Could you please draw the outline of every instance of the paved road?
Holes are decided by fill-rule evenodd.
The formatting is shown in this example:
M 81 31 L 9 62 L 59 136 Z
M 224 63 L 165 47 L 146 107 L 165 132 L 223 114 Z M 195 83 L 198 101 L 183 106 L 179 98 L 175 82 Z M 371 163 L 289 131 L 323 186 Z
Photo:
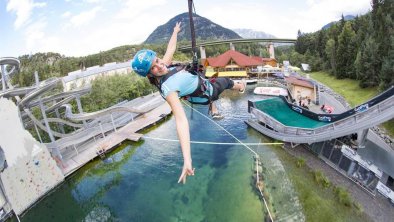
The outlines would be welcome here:
M 334 107 L 334 111 L 333 114 L 336 114 L 341 113 L 347 111 L 346 107 L 345 107 L 333 96 L 327 93 L 323 92 L 321 94 L 322 101 L 321 99 L 323 105 L 324 103 Z M 387 151 L 393 152 L 392 148 L 380 137 L 373 131 L 370 129 L 367 136 L 367 139 Z
M 334 114 L 338 114 L 347 111 L 347 109 L 333 96 L 324 92 L 322 92 L 321 95 L 321 104 L 325 104 L 334 107 L 333 115 Z

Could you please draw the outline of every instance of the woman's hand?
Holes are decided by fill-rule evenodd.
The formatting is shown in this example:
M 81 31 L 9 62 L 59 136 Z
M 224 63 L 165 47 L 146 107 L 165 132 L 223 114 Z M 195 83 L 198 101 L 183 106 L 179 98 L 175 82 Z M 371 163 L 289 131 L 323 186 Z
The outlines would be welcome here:
M 179 32 L 181 29 L 180 25 L 181 27 L 181 22 L 177 22 L 174 28 L 174 33 L 179 33 Z
M 168 65 L 167 66 L 171 64 L 173 56 L 176 50 L 177 36 L 181 29 L 180 26 L 181 26 L 181 22 L 177 22 L 175 26 L 174 25 L 174 29 L 169 41 L 166 52 L 162 60 L 163 60 L 164 64 Z
M 192 168 L 192 166 L 191 162 L 186 162 L 185 160 L 183 168 L 182 173 L 178 181 L 179 184 L 182 180 L 183 185 L 184 183 L 185 185 L 186 181 L 187 176 L 194 176 L 194 174 L 195 168 Z

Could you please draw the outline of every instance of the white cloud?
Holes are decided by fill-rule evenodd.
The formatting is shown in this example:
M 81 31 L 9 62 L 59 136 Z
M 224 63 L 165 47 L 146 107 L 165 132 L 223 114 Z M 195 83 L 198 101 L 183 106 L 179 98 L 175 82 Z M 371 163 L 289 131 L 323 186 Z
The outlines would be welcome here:
M 86 11 L 74 16 L 70 19 L 71 23 L 74 27 L 78 27 L 86 25 L 90 23 L 96 17 L 97 13 L 101 11 L 103 9 L 99 6 L 96 7 L 88 11 Z
M 61 17 L 63 18 L 67 18 L 71 16 L 71 12 L 69 11 L 67 11 L 63 13 Z
M 67 40 L 68 41 L 67 37 L 63 36 L 58 33 L 54 32 L 48 32 L 48 21 L 44 18 L 40 18 L 39 20 L 30 24 L 24 31 L 24 53 L 50 52 L 54 52 L 63 53 L 68 46 Z
M 257 2 L 233 3 L 213 5 L 197 13 L 227 28 L 233 29 L 236 28 L 248 28 L 269 33 L 281 38 L 296 38 L 298 28 L 303 32 L 311 32 L 318 31 L 321 27 L 330 22 L 340 19 L 341 14 L 349 15 L 365 14 L 370 7 L 370 0 L 349 0 L 345 1 L 339 0 L 308 0 L 304 2 L 304 8 L 301 7 L 301 3 L 288 4 L 284 7 L 280 4 L 269 4 L 262 1 Z
M 84 0 L 84 2 L 91 3 L 97 3 L 102 2 L 107 0 Z
M 117 18 L 122 19 L 126 19 L 135 18 L 143 13 L 143 12 L 148 11 L 145 13 L 149 14 L 152 13 L 148 10 L 152 10 L 158 7 L 167 4 L 167 0 L 153 0 L 145 1 L 127 0 L 122 2 L 123 6 L 121 7 L 122 9 L 117 13 Z
M 47 27 L 47 23 L 45 19 L 42 19 L 38 21 L 33 23 L 26 28 L 24 33 L 25 35 L 25 43 L 27 51 L 34 51 L 37 47 L 39 45 L 38 43 L 39 41 L 43 41 L 45 37 L 44 29 Z
M 326 24 L 332 21 L 336 21 L 340 19 L 342 14 L 344 15 L 354 15 L 365 14 L 370 8 L 370 4 L 369 0 L 349 0 L 345 1 L 339 0 L 315 0 L 310 4 L 308 8 L 301 12 L 297 12 L 293 18 L 286 17 L 287 22 L 298 29 L 304 32 L 313 32 L 318 30 Z
M 19 44 L 20 48 L 4 48 L 14 53 L 19 52 L 39 52 L 52 51 L 71 56 L 84 56 L 127 44 L 141 44 L 155 28 L 166 23 L 170 19 L 179 14 L 187 11 L 187 1 L 173 0 L 149 0 L 144 1 L 128 0 L 109 1 L 105 0 L 90 0 L 74 1 L 53 14 L 48 11 L 40 10 L 47 19 L 39 18 L 32 13 L 34 7 L 42 7 L 46 3 L 35 3 L 31 0 L 20 0 L 27 4 L 26 9 L 18 5 L 20 1 L 10 0 L 6 10 L 14 12 L 18 15 L 17 9 L 25 14 L 25 20 L 21 15 L 19 23 L 24 25 L 19 34 L 23 34 L 24 42 Z M 304 32 L 312 32 L 316 31 L 329 22 L 339 19 L 341 15 L 364 13 L 370 8 L 368 0 L 348 0 L 344 2 L 337 0 L 309 0 L 289 2 L 284 5 L 282 1 L 277 4 L 259 0 L 248 0 L 243 2 L 232 0 L 199 0 L 194 2 L 198 14 L 220 25 L 230 29 L 239 28 L 248 28 L 259 31 L 263 31 L 281 38 L 296 38 L 298 29 Z M 77 14 L 82 8 L 88 6 L 88 10 Z M 8 52 L 1 48 L 0 53 Z M 64 19 L 52 17 L 57 15 Z
M 68 47 L 63 47 L 62 51 L 65 55 L 82 56 L 100 52 L 101 51 L 108 50 L 115 47 L 128 44 L 139 44 L 143 42 L 154 29 L 158 26 L 157 21 L 161 21 L 161 19 L 155 15 L 144 14 L 139 16 L 138 20 L 113 20 L 100 24 L 100 28 L 90 27 L 86 27 L 86 29 L 70 30 L 65 33 L 72 33 L 67 36 L 62 36 L 62 42 Z
M 16 13 L 17 17 L 14 24 L 15 28 L 18 29 L 23 25 L 27 23 L 31 15 L 34 8 L 38 8 L 45 7 L 47 3 L 43 2 L 39 2 L 35 3 L 34 0 L 9 0 L 7 6 L 7 11 L 13 11 Z

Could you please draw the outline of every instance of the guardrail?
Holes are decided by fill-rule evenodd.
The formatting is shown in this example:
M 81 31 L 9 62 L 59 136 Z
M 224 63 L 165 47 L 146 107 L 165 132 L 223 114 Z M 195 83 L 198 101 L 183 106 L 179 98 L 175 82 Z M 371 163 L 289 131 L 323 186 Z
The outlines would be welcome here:
M 326 139 L 340 137 L 336 135 L 348 135 L 350 131 L 356 132 L 358 130 L 365 129 L 390 119 L 394 117 L 394 95 L 385 100 L 361 112 L 356 113 L 351 116 L 323 126 L 315 128 L 306 128 L 287 126 L 277 120 L 269 115 L 253 107 L 249 107 L 251 115 L 260 122 L 266 125 L 262 131 L 271 131 L 270 136 L 278 134 L 277 139 L 283 139 L 283 137 L 288 137 L 287 141 L 291 140 L 290 137 L 300 137 L 294 140 L 300 141 L 302 137 L 305 143 L 311 141 L 316 142 L 326 140 Z

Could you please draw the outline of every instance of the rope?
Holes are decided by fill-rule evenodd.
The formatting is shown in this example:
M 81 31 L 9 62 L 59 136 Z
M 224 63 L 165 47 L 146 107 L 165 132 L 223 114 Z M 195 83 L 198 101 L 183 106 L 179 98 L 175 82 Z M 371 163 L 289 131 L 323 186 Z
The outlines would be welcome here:
M 244 143 L 228 131 L 224 128 L 221 126 L 216 122 L 210 118 L 203 114 L 199 111 L 195 109 L 188 104 L 183 101 L 182 101 L 185 105 L 197 112 L 204 117 L 215 124 L 216 125 L 227 133 L 242 145 L 249 150 L 257 157 L 258 155 L 257 153 Z
M 250 150 L 256 157 L 257 159 L 258 155 L 255 151 L 254 151 L 246 144 L 241 141 L 236 137 L 216 122 L 202 113 L 195 109 L 191 106 L 183 101 L 182 101 L 185 105 L 191 108 L 191 110 L 194 110 L 212 122 L 227 133 L 239 142 L 239 144 L 237 143 L 233 143 L 230 145 L 242 145 L 246 148 Z M 273 220 L 271 214 L 264 196 L 259 186 L 257 186 L 263 199 L 265 205 L 269 215 L 269 216 L 272 222 Z M 194 142 L 192 143 L 217 144 L 230 144 L 228 143 L 223 143 L 205 142 Z M 194 13 L 197 14 L 195 8 L 193 0 L 192 3 L 192 8 L 194 9 Z M 284 144 L 282 143 L 265 143 L 265 145 L 272 144 Z M 257 172 L 257 177 L 258 175 L 258 168 L 256 168 Z M 257 143 L 258 146 L 261 143 Z M 193 48 L 193 52 L 195 52 L 194 50 Z M 192 57 L 196 56 L 196 54 Z M 249 144 L 249 145 L 253 145 L 252 144 Z M 256 145 L 257 144 L 253 144 L 254 145 Z M 169 141 L 171 140 L 166 140 Z
M 244 144 L 236 143 L 229 143 L 219 142 L 201 141 L 190 141 L 190 143 L 199 144 L 204 144 L 221 145 L 242 145 Z M 160 138 L 156 137 L 142 136 L 142 138 L 147 139 L 158 140 L 162 141 L 175 142 L 179 142 L 179 140 L 175 139 L 170 139 Z M 246 145 L 252 146 L 267 145 L 281 145 L 284 143 L 243 143 Z
M 200 112 L 192 107 L 188 104 L 183 101 L 182 101 L 185 105 L 189 107 L 193 110 L 197 112 L 201 115 L 208 119 L 208 120 L 212 122 L 227 133 L 231 136 L 236 140 L 238 141 L 240 145 L 242 145 L 246 148 L 250 150 L 256 157 L 257 158 L 258 156 L 259 155 L 246 144 L 241 141 L 236 137 L 224 128 L 221 126 L 216 122 L 210 118 Z M 257 186 L 260 193 L 262 197 L 266 208 L 269 216 L 271 220 L 272 222 L 273 220 L 269 209 L 265 198 L 259 186 Z M 256 168 L 257 172 L 258 175 L 258 168 Z M 260 144 L 262 143 L 258 143 L 256 144 Z M 274 144 L 278 144 L 280 143 L 276 143 Z M 201 143 L 203 143 L 202 141 Z
M 268 213 L 270 218 L 271 222 L 273 222 L 273 219 L 268 207 L 268 205 L 265 198 L 264 197 L 264 196 L 261 189 L 260 188 L 259 186 L 258 188 L 260 193 L 262 197 Z

